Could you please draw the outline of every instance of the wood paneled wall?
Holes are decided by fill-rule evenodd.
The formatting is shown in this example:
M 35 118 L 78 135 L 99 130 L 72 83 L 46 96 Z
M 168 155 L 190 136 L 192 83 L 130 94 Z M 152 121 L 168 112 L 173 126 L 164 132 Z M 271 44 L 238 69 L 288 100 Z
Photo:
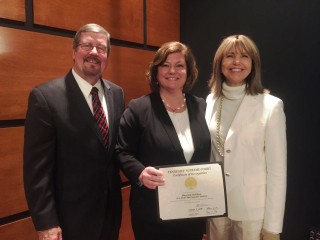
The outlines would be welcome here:
M 104 77 L 123 87 L 126 95 L 126 102 L 149 92 L 149 88 L 145 78 L 145 72 L 148 64 L 152 59 L 155 50 L 164 42 L 180 39 L 180 0 L 163 0 L 159 1 L 149 0 L 99 0 L 92 2 L 81 0 L 55 0 L 51 1 L 33 0 L 0 0 L 0 164 L 0 239 L 9 240 L 13 239 L 36 240 L 37 236 L 29 216 L 23 188 L 22 171 L 22 157 L 24 126 L 28 95 L 31 89 L 36 85 L 61 76 L 65 75 L 72 66 L 72 39 L 78 28 L 87 23 L 94 22 L 103 26 L 111 33 L 111 53 L 108 67 L 104 73 Z M 119 240 L 133 240 L 128 202 L 130 193 L 130 186 L 127 186 L 126 178 L 122 175 L 124 183 L 123 191 L 123 221 Z
M 22 21 L 22 22 L 26 20 L 25 17 L 25 0 L 0 0 L 0 18 L 4 18 L 12 20 Z
M 95 22 L 105 27 L 113 38 L 139 43 L 144 43 L 143 0 L 119 0 L 115 1 L 109 0 L 95 0 L 94 2 L 85 0 L 55 0 L 53 1 L 33 0 L 34 10 L 34 23 L 36 24 L 70 30 L 76 30 L 88 22 Z

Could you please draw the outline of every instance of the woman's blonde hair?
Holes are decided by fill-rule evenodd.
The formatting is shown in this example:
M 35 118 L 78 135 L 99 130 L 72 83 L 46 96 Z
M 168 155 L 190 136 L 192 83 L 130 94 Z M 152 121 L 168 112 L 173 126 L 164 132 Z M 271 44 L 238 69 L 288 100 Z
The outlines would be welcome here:
M 256 95 L 260 93 L 268 92 L 268 90 L 263 87 L 261 80 L 261 63 L 259 51 L 255 43 L 248 37 L 244 35 L 231 35 L 223 40 L 217 50 L 214 57 L 213 64 L 213 69 L 211 77 L 208 85 L 212 93 L 217 97 L 221 96 L 222 90 L 222 83 L 226 80 L 224 75 L 222 74 L 221 65 L 223 58 L 228 51 L 233 48 L 240 52 L 244 52 L 249 55 L 252 60 L 252 68 L 251 72 L 245 80 L 246 88 L 246 93 L 252 95 Z

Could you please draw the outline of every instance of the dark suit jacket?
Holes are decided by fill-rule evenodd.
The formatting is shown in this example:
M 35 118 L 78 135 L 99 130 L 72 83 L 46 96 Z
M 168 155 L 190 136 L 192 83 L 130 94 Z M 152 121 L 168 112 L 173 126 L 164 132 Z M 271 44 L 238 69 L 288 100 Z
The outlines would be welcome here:
M 109 144 L 108 149 L 104 146 L 100 132 L 87 103 L 79 87 L 70 71 L 65 77 L 54 80 L 36 87 L 31 91 L 25 125 L 24 166 L 24 182 L 27 201 L 36 230 L 44 230 L 58 225 L 62 227 L 64 240 L 72 240 L 76 239 L 91 240 L 100 239 L 100 234 L 114 235 L 108 239 L 117 239 L 121 221 L 121 193 L 119 171 L 114 162 L 114 151 L 118 130 L 119 121 L 124 108 L 124 98 L 122 89 L 109 81 L 101 80 L 104 87 L 109 115 Z
M 159 93 L 153 93 L 130 102 L 121 119 L 120 124 L 118 143 L 116 149 L 117 157 L 123 171 L 131 182 L 130 206 L 134 224 L 136 218 L 143 219 L 150 223 L 154 223 L 158 221 L 157 210 L 156 191 L 141 187 L 137 184 L 139 176 L 145 167 L 150 166 L 170 165 L 177 164 L 187 164 L 175 129 L 160 97 Z M 206 104 L 204 99 L 186 94 L 186 102 L 188 110 L 190 125 L 194 146 L 194 153 L 190 163 L 209 162 L 211 147 L 210 134 L 205 119 L 205 110 Z M 146 229 L 147 225 L 142 227 Z

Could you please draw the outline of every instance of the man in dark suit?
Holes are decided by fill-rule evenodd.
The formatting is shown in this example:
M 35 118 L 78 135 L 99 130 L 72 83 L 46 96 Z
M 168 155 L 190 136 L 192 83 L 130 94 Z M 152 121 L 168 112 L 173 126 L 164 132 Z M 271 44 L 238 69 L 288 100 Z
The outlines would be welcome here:
M 118 238 L 121 221 L 121 182 L 118 169 L 114 162 L 114 148 L 118 132 L 119 121 L 124 108 L 124 97 L 123 90 L 112 82 L 102 79 L 102 72 L 106 68 L 110 50 L 110 35 L 105 29 L 96 24 L 86 24 L 76 33 L 73 43 L 73 54 L 74 66 L 66 76 L 35 87 L 30 93 L 25 125 L 24 164 L 24 181 L 26 196 L 31 215 L 40 240 L 75 240 L 114 240 Z M 98 100 L 93 98 L 92 87 L 98 88 Z M 101 114 L 98 124 L 95 116 Z M 96 106 L 101 106 L 100 110 L 96 110 Z

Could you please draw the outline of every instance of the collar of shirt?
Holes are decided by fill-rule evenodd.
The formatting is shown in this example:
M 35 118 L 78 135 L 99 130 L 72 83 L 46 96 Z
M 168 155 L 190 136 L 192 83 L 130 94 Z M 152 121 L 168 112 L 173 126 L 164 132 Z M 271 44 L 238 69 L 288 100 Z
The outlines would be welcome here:
M 87 98 L 91 97 L 91 94 L 90 94 L 92 87 L 97 87 L 99 91 L 99 98 L 102 99 L 103 94 L 104 96 L 104 91 L 102 86 L 101 81 L 97 81 L 97 83 L 93 86 L 85 80 L 78 75 L 74 70 L 73 68 L 72 71 L 72 72 L 76 81 L 82 92 L 85 97 Z
M 104 94 L 104 89 L 102 85 L 101 81 L 97 81 L 97 83 L 93 86 L 85 80 L 82 78 L 72 69 L 72 73 L 78 85 L 86 100 L 91 111 L 92 112 L 93 112 L 92 105 L 92 98 L 90 93 L 92 88 L 93 87 L 97 87 L 99 91 L 98 94 L 107 118 L 107 122 L 108 120 L 108 111 Z

